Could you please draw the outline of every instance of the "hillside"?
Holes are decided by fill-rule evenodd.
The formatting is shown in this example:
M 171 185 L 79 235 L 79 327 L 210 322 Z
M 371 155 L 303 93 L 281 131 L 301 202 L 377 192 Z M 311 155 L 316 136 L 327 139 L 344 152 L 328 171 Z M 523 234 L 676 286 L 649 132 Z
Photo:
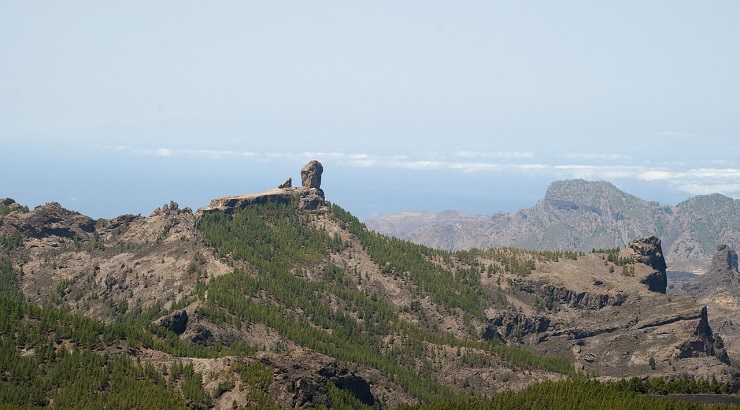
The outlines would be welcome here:
M 568 180 L 554 182 L 548 188 L 544 198 L 531 208 L 523 209 L 514 214 L 473 215 L 452 211 L 437 213 L 407 212 L 366 220 L 367 227 L 378 232 L 440 249 L 455 250 L 509 246 L 537 250 L 588 251 L 601 248 L 623 247 L 634 238 L 655 235 L 661 238 L 669 271 L 703 271 L 707 267 L 717 245 L 721 243 L 737 248 L 740 244 L 740 202 L 718 194 L 694 197 L 673 207 L 645 201 L 621 191 L 610 183 L 601 181 Z
M 326 201 L 320 187 L 320 171 L 315 165 L 305 172 L 301 187 L 287 186 L 262 194 L 217 198 L 196 213 L 171 202 L 146 216 L 134 215 L 95 220 L 51 202 L 31 210 L 4 199 L 0 214 L 0 280 L 1 403 L 18 406 L 99 407 L 179 408 L 290 407 L 384 408 L 407 404 L 451 401 L 521 390 L 540 382 L 571 382 L 588 378 L 605 381 L 637 377 L 633 391 L 647 378 L 673 383 L 670 391 L 727 391 L 740 386 L 738 370 L 731 366 L 720 337 L 712 331 L 707 311 L 688 296 L 666 295 L 666 271 L 659 238 L 651 237 L 632 242 L 624 249 L 607 249 L 592 253 L 517 250 L 513 248 L 451 252 L 434 249 L 373 233 L 348 212 Z M 570 388 L 587 389 L 587 385 L 569 384 Z

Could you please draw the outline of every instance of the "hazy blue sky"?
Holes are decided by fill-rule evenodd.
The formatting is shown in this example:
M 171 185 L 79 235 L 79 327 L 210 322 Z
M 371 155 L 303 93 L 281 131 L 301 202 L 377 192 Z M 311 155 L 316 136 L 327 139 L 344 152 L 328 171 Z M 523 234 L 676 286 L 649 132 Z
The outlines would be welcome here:
M 0 194 L 30 206 L 52 201 L 95 217 L 111 217 L 124 213 L 146 213 L 170 200 L 198 209 L 213 197 L 269 190 L 290 176 L 299 181 L 299 168 L 312 158 L 325 165 L 323 184 L 327 197 L 362 218 L 410 209 L 441 210 L 452 208 L 475 213 L 511 212 L 535 204 L 552 180 L 571 178 L 608 181 L 641 198 L 673 204 L 692 195 L 716 192 L 740 198 L 740 1 L 521 1 L 422 1 L 324 1 L 144 2 L 2 1 L 0 7 Z

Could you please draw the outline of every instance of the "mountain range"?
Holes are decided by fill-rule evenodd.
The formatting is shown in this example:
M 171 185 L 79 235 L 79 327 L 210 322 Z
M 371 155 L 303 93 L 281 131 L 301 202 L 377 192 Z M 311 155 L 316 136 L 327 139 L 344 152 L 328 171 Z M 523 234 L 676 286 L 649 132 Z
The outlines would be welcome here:
M 717 246 L 722 243 L 736 249 L 740 246 L 740 201 L 718 194 L 695 196 L 674 206 L 670 206 L 643 200 L 620 190 L 611 183 L 602 181 L 567 180 L 554 182 L 547 189 L 544 198 L 531 207 L 512 214 L 473 215 L 457 211 L 431 212 L 411 211 L 365 220 L 366 225 L 375 231 L 432 247 L 445 250 L 484 249 L 507 246 L 536 250 L 587 251 L 624 246 L 634 239 L 651 235 L 660 236 L 669 270 L 700 273 L 707 268 Z
M 375 233 L 341 207 L 326 201 L 320 186 L 322 167 L 314 161 L 302 169 L 302 186 L 293 188 L 288 181 L 265 193 L 216 198 L 196 212 L 173 201 L 154 210 L 149 216 L 131 215 L 96 220 L 52 202 L 32 209 L 0 198 L 0 407 L 129 408 L 415 408 L 429 402 L 434 408 L 521 407 L 521 402 L 551 407 L 574 400 L 573 408 L 662 408 L 664 402 L 634 393 L 731 393 L 740 387 L 737 344 L 725 343 L 709 308 L 687 293 L 669 288 L 661 238 L 651 235 L 628 241 L 624 247 L 590 251 L 526 250 L 507 247 L 448 252 Z

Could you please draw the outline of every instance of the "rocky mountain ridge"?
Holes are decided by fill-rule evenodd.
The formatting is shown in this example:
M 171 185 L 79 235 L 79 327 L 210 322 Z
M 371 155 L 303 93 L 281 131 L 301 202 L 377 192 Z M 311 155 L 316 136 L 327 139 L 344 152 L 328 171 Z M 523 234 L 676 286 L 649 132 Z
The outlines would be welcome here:
M 669 270 L 704 272 L 717 245 L 723 243 L 736 248 L 740 245 L 740 202 L 718 194 L 693 197 L 674 206 L 645 201 L 621 191 L 612 184 L 604 181 L 568 180 L 553 182 L 548 188 L 544 198 L 535 205 L 513 214 L 498 213 L 486 216 L 465 214 L 455 211 L 437 213 L 419 212 L 407 212 L 366 220 L 367 227 L 382 233 L 440 249 L 453 250 L 509 246 L 538 250 L 586 251 L 616 247 L 624 247 L 634 238 L 655 235 L 662 239 Z
M 25 301 L 149 335 L 153 342 L 136 342 L 147 338 L 120 335 L 97 343 L 98 353 L 130 356 L 170 378 L 165 387 L 185 396 L 184 382 L 168 375 L 177 374 L 179 366 L 192 366 L 201 379 L 196 383 L 205 393 L 190 399 L 190 408 L 279 405 L 291 407 L 338 406 L 338 397 L 378 408 L 467 394 L 486 396 L 547 380 L 563 380 L 581 374 L 607 381 L 625 377 L 715 380 L 740 387 L 739 371 L 731 366 L 720 335 L 712 329 L 712 313 L 688 296 L 666 294 L 666 266 L 660 239 L 652 236 L 630 242 L 626 249 L 584 253 L 550 251 L 536 252 L 507 248 L 449 253 L 374 234 L 342 208 L 324 201 L 316 163 L 298 189 L 282 183 L 279 196 L 264 194 L 220 198 L 196 212 L 172 202 L 154 210 L 150 216 L 131 215 L 95 220 L 51 202 L 28 211 L 4 201 L 13 210 L 0 216 L 0 256 L 18 272 L 18 285 Z M 19 357 L 35 358 L 49 347 L 83 348 L 86 344 L 69 336 L 53 336 L 40 346 L 18 345 L 14 350 Z M 322 196 L 320 206 L 304 206 L 304 192 Z M 23 332 L 4 335 L 6 341 Z

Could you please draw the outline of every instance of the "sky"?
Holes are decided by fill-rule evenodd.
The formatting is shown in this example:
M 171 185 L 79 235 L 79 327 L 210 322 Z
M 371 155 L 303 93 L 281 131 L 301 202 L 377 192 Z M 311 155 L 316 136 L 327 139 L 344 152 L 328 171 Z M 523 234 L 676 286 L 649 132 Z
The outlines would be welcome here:
M 0 1 L 0 195 L 32 207 L 52 201 L 98 219 L 127 213 L 147 215 L 170 199 L 197 210 L 213 198 L 274 189 L 288 177 L 300 182 L 300 168 L 313 158 L 325 165 L 322 186 L 328 198 L 362 219 L 408 210 L 439 211 L 453 209 L 479 214 L 514 211 L 534 205 L 554 180 L 577 178 L 608 181 L 639 198 L 673 205 L 692 196 L 717 193 L 740 199 L 740 2 L 734 1 L 463 1 L 135 1 Z

